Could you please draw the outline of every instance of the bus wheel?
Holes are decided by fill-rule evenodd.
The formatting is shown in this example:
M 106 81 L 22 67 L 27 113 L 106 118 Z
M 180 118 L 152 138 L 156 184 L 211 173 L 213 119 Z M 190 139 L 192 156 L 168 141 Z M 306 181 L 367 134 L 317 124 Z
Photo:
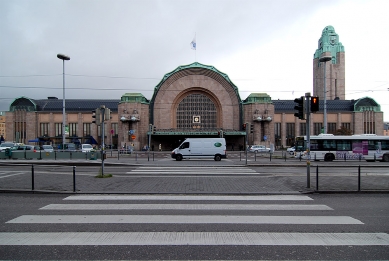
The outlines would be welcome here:
M 219 155 L 215 155 L 215 156 L 214 160 L 217 161 L 221 161 L 221 156 Z
M 389 162 L 389 154 L 384 154 L 383 157 L 383 162 Z
M 176 156 L 176 161 L 181 161 L 183 157 L 181 157 L 183 156 L 179 154 L 177 155 Z
M 327 153 L 326 155 L 325 153 L 324 161 L 333 161 L 334 157 L 335 156 L 331 153 Z

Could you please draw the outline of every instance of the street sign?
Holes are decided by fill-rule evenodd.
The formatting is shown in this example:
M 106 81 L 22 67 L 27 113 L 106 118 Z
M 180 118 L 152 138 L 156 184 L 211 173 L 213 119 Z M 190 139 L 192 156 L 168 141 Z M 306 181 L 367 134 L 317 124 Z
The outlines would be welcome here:
M 136 135 L 131 135 L 131 139 L 134 139 L 132 140 L 136 139 Z
M 266 142 L 267 139 L 267 136 L 265 134 L 263 138 Z

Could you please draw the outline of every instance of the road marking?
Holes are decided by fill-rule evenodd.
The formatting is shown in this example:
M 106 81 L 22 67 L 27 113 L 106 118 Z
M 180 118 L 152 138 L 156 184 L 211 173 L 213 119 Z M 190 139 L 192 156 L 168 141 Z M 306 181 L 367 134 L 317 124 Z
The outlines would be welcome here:
M 223 167 L 205 167 L 197 166 L 191 168 L 188 170 L 183 170 L 182 167 L 140 167 L 125 173 L 128 174 L 146 174 L 171 175 L 177 174 L 188 175 L 192 174 L 205 175 L 203 174 L 210 175 L 216 175 L 220 174 L 227 175 L 242 175 L 246 174 L 253 175 L 260 174 L 255 171 L 249 168 Z
M 8 175 L 0 176 L 0 178 L 5 178 L 13 176 L 21 175 L 25 174 L 29 174 L 26 172 L 16 172 L 16 173 Z M 13 171 L 10 171 L 6 172 L 0 173 L 0 175 L 7 174 Z
M 255 232 L 35 232 L 24 232 L 20 233 L 14 232 L 5 232 L 0 234 L 0 245 L 4 246 L 7 245 L 22 246 L 37 245 L 42 246 L 59 245 L 88 246 L 117 245 L 138 246 L 142 245 L 157 246 L 185 246 L 190 245 L 194 246 L 207 245 L 232 245 L 255 246 L 340 246 L 389 246 L 389 235 L 386 233 L 277 233 Z
M 76 195 L 64 198 L 64 200 L 159 200 L 178 200 L 187 201 L 198 200 L 200 201 L 205 200 L 234 201 L 232 200 L 241 201 L 256 201 L 254 200 L 262 201 L 266 200 L 273 201 L 281 201 L 285 200 L 290 201 L 297 201 L 314 200 L 308 196 L 300 195 L 273 195 L 239 196 L 233 196 L 227 195 L 223 196 L 213 195 L 153 195 Z
M 364 224 L 360 221 L 349 216 L 239 216 L 229 215 L 231 216 L 221 215 L 195 215 L 191 216 L 185 215 L 22 215 L 5 223 L 32 224 L 65 224 L 95 224 L 99 223 L 110 224 L 120 224 L 124 223 L 129 224 Z
M 310 211 L 319 210 L 334 210 L 326 205 L 311 205 L 303 204 L 305 205 L 291 204 L 51 204 L 39 209 L 44 210 L 312 210 Z

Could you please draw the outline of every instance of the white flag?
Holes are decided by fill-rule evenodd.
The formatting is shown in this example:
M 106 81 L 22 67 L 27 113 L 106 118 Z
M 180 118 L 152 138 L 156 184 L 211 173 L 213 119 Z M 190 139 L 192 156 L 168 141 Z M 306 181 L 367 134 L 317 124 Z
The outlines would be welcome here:
M 196 50 L 196 35 L 190 44 L 191 45 L 191 49 Z

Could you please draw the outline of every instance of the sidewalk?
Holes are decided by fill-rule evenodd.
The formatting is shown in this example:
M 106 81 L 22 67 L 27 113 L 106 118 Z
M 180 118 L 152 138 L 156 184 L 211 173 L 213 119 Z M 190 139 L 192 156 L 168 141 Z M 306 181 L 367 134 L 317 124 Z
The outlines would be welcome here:
M 101 160 L 0 160 L 0 191 L 6 192 L 15 191 L 32 191 L 31 168 L 34 164 L 34 192 L 74 193 L 74 188 L 76 193 L 109 193 L 158 194 L 156 193 L 173 194 L 287 194 L 311 193 L 316 191 L 316 183 L 315 166 L 338 168 L 351 167 L 356 170 L 360 165 L 365 169 L 378 169 L 378 174 L 372 175 L 364 174 L 361 178 L 360 189 L 365 192 L 389 192 L 389 182 L 388 163 L 376 162 L 311 162 L 310 188 L 307 188 L 306 161 L 302 161 L 292 158 L 274 158 L 270 160 L 269 155 L 249 155 L 246 165 L 246 157 L 244 153 L 229 153 L 228 159 L 217 162 L 210 160 L 184 160 L 178 162 L 170 158 L 170 154 L 165 152 L 159 152 L 152 155 L 120 155 L 119 159 L 108 154 L 104 164 L 105 174 L 114 169 L 120 169 L 110 178 L 96 178 L 95 174 L 81 172 L 82 166 L 88 166 L 97 173 L 101 168 Z M 319 192 L 354 192 L 358 190 L 358 178 L 355 174 L 335 175 L 328 174 L 319 176 Z M 140 167 L 158 169 L 180 169 L 180 174 L 162 175 L 130 175 L 129 171 Z M 8 174 L 2 170 L 16 164 L 25 167 L 25 174 Z M 220 170 L 237 170 L 235 175 L 214 175 L 209 168 L 214 168 Z M 191 174 L 185 175 L 185 172 L 199 167 L 208 168 L 202 173 L 201 168 L 198 174 Z M 75 187 L 72 177 L 72 166 L 79 166 L 75 173 Z M 296 173 L 279 174 L 289 169 L 297 169 Z M 256 169 L 258 173 L 250 174 L 245 173 Z M 265 172 L 260 170 L 270 168 L 271 172 Z M 52 171 L 52 175 L 46 171 L 49 167 Z

